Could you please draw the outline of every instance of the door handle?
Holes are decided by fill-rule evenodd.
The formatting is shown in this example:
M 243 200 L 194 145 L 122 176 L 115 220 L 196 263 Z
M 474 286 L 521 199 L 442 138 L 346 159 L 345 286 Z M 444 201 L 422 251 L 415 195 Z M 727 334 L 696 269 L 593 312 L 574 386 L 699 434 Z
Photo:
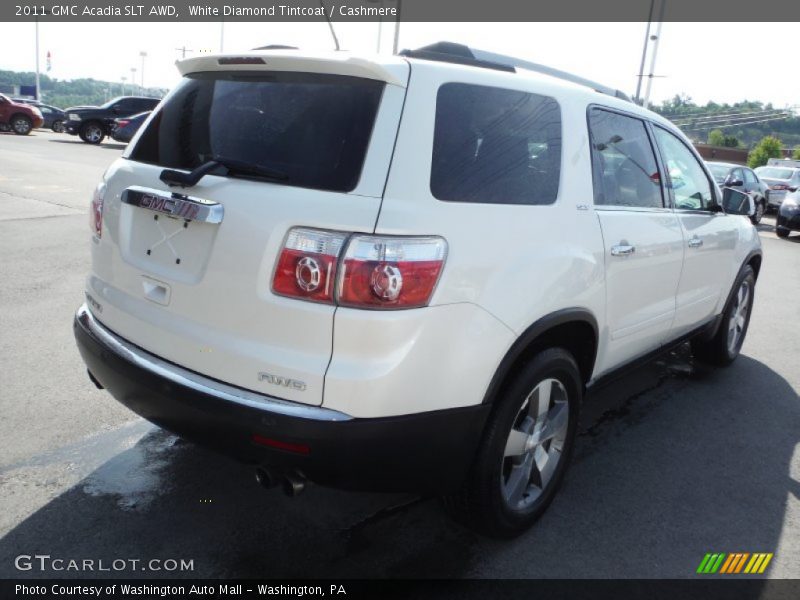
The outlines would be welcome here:
M 635 251 L 635 246 L 627 244 L 620 244 L 611 247 L 611 256 L 625 256 L 633 254 Z
M 688 246 L 691 248 L 698 248 L 702 246 L 703 245 L 703 241 L 700 237 L 695 236 L 688 241 Z

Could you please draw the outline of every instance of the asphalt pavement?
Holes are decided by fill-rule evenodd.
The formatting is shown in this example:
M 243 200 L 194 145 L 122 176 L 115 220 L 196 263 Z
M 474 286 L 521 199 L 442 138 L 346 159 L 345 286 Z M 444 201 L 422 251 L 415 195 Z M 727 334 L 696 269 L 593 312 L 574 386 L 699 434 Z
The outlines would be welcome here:
M 768 578 L 800 578 L 800 397 L 800 313 L 800 234 L 779 241 L 769 217 L 759 227 L 765 255 L 748 336 L 740 358 L 727 370 L 695 366 L 686 345 L 590 396 L 585 403 L 575 456 L 563 488 L 544 517 L 528 533 L 513 541 L 489 541 L 449 521 L 436 499 L 404 495 L 358 494 L 312 487 L 295 500 L 257 486 L 251 469 L 182 441 L 136 417 L 90 383 L 72 340 L 72 314 L 83 298 L 83 281 L 89 269 L 88 205 L 94 185 L 123 148 L 120 144 L 87 145 L 68 135 L 37 131 L 28 137 L 0 134 L 0 449 L 0 577 L 188 576 L 193 577 L 456 577 L 519 578 L 532 577 L 691 578 L 706 552 L 774 552 Z M 17 556 L 37 554 L 76 560 L 136 559 L 119 572 L 18 570 Z M 186 571 L 151 570 L 150 559 L 192 562 Z

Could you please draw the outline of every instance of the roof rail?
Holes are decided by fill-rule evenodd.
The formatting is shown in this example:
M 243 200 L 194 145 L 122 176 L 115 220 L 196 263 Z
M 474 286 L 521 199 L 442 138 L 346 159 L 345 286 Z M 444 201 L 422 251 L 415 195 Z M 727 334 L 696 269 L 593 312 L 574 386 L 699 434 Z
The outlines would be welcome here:
M 403 50 L 399 55 L 414 58 L 454 63 L 513 72 L 517 69 L 522 69 L 539 73 L 554 77 L 593 89 L 598 92 L 627 101 L 633 102 L 624 92 L 576 75 L 540 64 L 508 56 L 471 48 L 465 45 L 451 42 L 438 42 L 415 50 Z

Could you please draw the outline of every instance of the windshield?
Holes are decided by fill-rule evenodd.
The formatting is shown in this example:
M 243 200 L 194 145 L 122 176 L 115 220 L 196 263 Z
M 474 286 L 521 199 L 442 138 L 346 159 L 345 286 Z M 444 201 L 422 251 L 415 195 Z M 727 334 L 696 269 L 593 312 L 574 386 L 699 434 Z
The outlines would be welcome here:
M 192 170 L 220 155 L 239 164 L 238 172 L 246 165 L 285 174 L 280 183 L 336 191 L 349 191 L 355 188 L 361 172 L 384 84 L 377 81 L 337 75 L 283 72 L 211 72 L 194 74 L 185 78 L 152 120 L 131 154 L 131 159 L 171 168 Z
M 710 170 L 715 179 L 719 182 L 724 181 L 731 169 L 730 166 L 711 163 L 707 163 Z
M 793 169 L 768 167 L 761 167 L 755 171 L 759 176 L 774 179 L 783 179 L 787 180 L 792 178 L 794 171 Z

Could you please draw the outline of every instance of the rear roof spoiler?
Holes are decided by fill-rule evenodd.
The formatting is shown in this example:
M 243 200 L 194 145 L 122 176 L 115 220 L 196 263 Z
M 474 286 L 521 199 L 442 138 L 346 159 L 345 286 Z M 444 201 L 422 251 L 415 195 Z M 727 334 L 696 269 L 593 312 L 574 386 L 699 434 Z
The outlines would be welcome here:
M 215 71 L 237 70 L 272 71 L 291 71 L 342 75 L 383 81 L 389 84 L 403 87 L 407 85 L 408 65 L 404 60 L 392 56 L 378 62 L 351 55 L 345 52 L 318 54 L 301 53 L 295 50 L 282 49 L 280 50 L 259 50 L 236 54 L 231 53 L 197 56 L 177 61 L 176 66 L 182 76 L 192 73 Z

